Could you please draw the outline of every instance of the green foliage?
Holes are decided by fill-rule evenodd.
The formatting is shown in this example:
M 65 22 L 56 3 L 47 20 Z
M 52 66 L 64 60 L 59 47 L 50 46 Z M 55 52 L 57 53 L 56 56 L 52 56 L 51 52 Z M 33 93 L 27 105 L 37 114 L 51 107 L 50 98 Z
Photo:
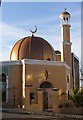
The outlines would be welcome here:
M 83 91 L 78 88 L 72 90 L 72 95 L 68 95 L 68 99 L 72 101 L 74 103 L 75 107 L 83 107 Z
M 75 89 L 73 89 L 71 93 L 71 95 L 66 94 L 66 93 L 61 93 L 63 94 L 59 95 L 64 97 L 66 95 L 66 96 L 68 99 L 67 103 L 69 101 L 71 101 L 76 108 L 81 107 L 83 108 L 83 89 L 79 90 L 81 89 L 77 88 Z M 66 103 L 65 102 L 65 104 L 66 104 Z

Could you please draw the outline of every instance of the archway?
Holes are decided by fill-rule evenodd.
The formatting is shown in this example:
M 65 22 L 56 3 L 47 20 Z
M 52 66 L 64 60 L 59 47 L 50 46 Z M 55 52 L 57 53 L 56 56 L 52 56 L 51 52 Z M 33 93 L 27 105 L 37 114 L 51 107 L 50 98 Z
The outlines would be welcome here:
M 52 107 L 52 88 L 54 88 L 52 84 L 53 83 L 51 83 L 47 81 L 46 81 L 42 83 L 41 82 L 40 88 L 44 89 L 43 90 L 43 94 L 44 98 L 43 96 L 44 100 L 44 110 L 51 109 L 52 109 L 53 105 Z
M 47 81 L 43 82 L 40 86 L 40 88 L 53 88 L 53 86 L 50 82 Z
M 4 73 L 3 72 L 0 76 L 0 81 L 2 85 L 2 101 L 5 102 L 6 102 L 6 74 Z

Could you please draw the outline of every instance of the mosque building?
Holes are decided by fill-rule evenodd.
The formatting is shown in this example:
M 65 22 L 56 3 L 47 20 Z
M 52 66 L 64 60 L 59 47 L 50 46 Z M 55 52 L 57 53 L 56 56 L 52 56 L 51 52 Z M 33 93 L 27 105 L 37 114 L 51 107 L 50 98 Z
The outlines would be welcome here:
M 10 54 L 10 61 L 0 62 L 0 67 L 2 64 L 2 71 L 0 74 L 0 85 L 2 82 L 2 105 L 4 106 L 13 107 L 18 108 L 16 107 L 24 108 L 30 110 L 36 110 L 41 111 L 49 109 L 53 109 L 57 107 L 59 99 L 59 95 L 62 93 L 66 93 L 71 94 L 71 89 L 79 87 L 79 60 L 77 56 L 73 53 L 71 53 L 71 46 L 72 44 L 70 40 L 70 29 L 71 25 L 70 24 L 70 20 L 71 16 L 69 12 L 66 11 L 66 8 L 65 11 L 60 14 L 61 23 L 60 27 L 61 31 L 62 42 L 61 48 L 61 52 L 57 50 L 56 52 L 54 49 L 50 43 L 49 43 L 44 39 L 35 35 L 36 30 L 37 32 L 37 26 L 35 31 L 30 31 L 32 32 L 32 36 L 27 36 L 23 38 L 16 42 L 16 43 L 13 47 Z

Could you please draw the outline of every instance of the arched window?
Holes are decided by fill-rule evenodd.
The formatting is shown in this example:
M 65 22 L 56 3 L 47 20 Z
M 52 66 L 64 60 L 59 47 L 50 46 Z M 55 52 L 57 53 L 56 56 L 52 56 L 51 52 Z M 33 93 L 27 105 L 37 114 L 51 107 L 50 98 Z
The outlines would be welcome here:
M 43 82 L 40 86 L 40 88 L 53 88 L 53 86 L 50 82 L 47 81 Z
M 6 74 L 4 73 L 3 72 L 0 76 L 0 81 L 2 85 L 2 101 L 4 101 L 5 103 L 6 99 Z
M 51 61 L 51 59 L 49 58 L 46 59 L 49 61 Z

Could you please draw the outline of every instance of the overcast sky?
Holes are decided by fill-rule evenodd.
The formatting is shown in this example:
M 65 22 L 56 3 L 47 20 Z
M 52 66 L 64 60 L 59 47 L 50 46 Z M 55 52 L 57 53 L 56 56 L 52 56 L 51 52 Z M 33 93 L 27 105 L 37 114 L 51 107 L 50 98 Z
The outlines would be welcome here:
M 36 34 L 36 36 L 38 36 L 42 37 L 48 41 L 54 48 L 56 50 L 61 50 L 61 43 L 60 24 L 60 19 L 59 17 L 60 13 L 64 11 L 64 8 L 67 8 L 68 12 L 70 12 L 71 16 L 71 34 L 72 50 L 80 59 L 81 49 L 81 2 L 43 2 L 31 2 L 33 3 L 27 2 L 7 2 L 3 2 L 2 5 L 2 22 L 0 18 L 0 29 L 2 24 L 3 28 L 2 26 L 2 42 L 0 39 L 0 44 L 2 44 L 2 51 L 0 48 L 0 60 L 9 60 L 9 57 L 11 49 L 16 42 L 20 39 L 26 36 L 31 35 L 30 29 L 34 30 L 35 25 L 37 26 L 38 30 Z M 1 35 L 1 30 L 0 32 L 0 37 Z M 0 15 L 1 17 L 1 13 L 0 11 Z M 17 0 L 20 1 L 22 0 Z M 1 55 L 2 52 L 2 57 Z

